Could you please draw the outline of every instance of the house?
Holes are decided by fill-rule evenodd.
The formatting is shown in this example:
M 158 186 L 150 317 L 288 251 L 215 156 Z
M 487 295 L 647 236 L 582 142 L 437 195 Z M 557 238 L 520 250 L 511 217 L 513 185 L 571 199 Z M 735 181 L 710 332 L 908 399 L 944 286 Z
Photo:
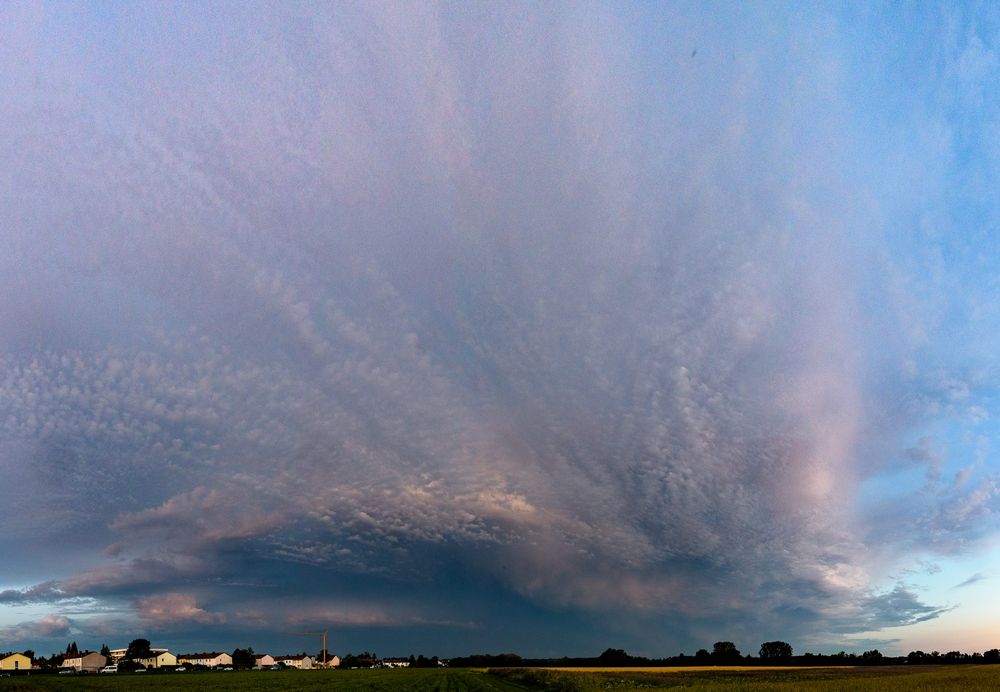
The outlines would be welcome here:
M 181 654 L 177 656 L 178 663 L 182 664 L 199 665 L 213 668 L 220 666 L 231 666 L 233 662 L 230 654 L 223 652 L 208 652 L 204 653 Z
M 332 654 L 328 654 L 325 668 L 332 669 L 340 666 L 341 660 L 339 656 Z M 321 655 L 313 661 L 313 668 L 323 668 L 324 666 Z
M 175 666 L 178 664 L 177 657 L 165 649 L 154 649 L 150 651 L 154 654 L 149 657 L 135 660 L 147 668 L 160 668 L 166 666 Z
M 259 654 L 254 657 L 255 660 L 254 665 L 255 668 L 266 668 L 274 665 L 276 661 L 273 657 L 267 654 Z
M 109 649 L 110 664 L 119 663 L 124 660 L 127 652 L 127 648 Z M 154 658 L 160 654 L 169 652 L 166 648 L 162 648 L 150 647 L 151 658 Z M 146 659 L 141 660 L 137 659 L 137 662 L 141 663 Z M 169 665 L 175 665 L 173 664 L 166 664 Z
M 21 653 L 14 653 L 0 659 L 0 670 L 8 671 L 31 670 L 31 659 Z
M 85 652 L 74 655 L 70 654 L 65 656 L 60 667 L 62 669 L 72 669 L 78 672 L 84 672 L 95 673 L 107 664 L 107 657 L 99 653 L 93 652 Z
M 303 670 L 312 669 L 314 662 L 312 658 L 307 655 L 299 655 L 295 656 L 279 656 L 274 659 L 275 663 L 279 663 L 285 665 L 285 666 Z

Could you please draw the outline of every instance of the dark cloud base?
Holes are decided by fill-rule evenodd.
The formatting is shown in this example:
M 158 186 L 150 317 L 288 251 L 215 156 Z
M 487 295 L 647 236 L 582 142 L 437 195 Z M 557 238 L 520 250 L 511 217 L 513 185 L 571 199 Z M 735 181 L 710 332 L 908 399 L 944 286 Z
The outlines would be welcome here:
M 183 6 L 113 9 L 78 26 L 63 14 L 0 9 L 0 75 L 16 87 L 0 108 L 0 165 L 13 176 L 0 189 L 0 219 L 8 243 L 0 258 L 0 469 L 17 483 L 0 489 L 0 511 L 19 563 L 0 601 L 63 612 L 6 626 L 0 641 L 141 635 L 210 648 L 248 631 L 266 645 L 289 645 L 290 628 L 342 627 L 344 648 L 390 647 L 446 655 L 510 648 L 537 655 L 588 654 L 623 644 L 636 654 L 665 655 L 727 639 L 805 638 L 813 643 L 920 622 L 943 613 L 901 582 L 884 591 L 884 569 L 916 546 L 970 545 L 995 529 L 996 481 L 970 470 L 946 492 L 939 472 L 916 494 L 863 513 L 855 505 L 861 484 L 884 472 L 943 464 L 923 446 L 876 464 L 867 455 L 924 420 L 932 402 L 948 400 L 954 415 L 976 409 L 955 385 L 937 390 L 885 365 L 887 350 L 906 357 L 903 319 L 865 311 L 867 301 L 892 294 L 879 239 L 855 242 L 870 226 L 861 194 L 868 172 L 847 163 L 866 138 L 850 126 L 845 56 L 834 27 L 819 21 L 798 41 L 787 35 L 804 17 L 746 17 L 778 31 L 777 43 L 679 7 L 659 8 L 671 21 L 610 7 L 379 6 L 222 8 Z M 891 337 L 877 359 L 865 338 L 873 320 Z M 71 544 L 66 567 L 56 570 L 45 554 Z

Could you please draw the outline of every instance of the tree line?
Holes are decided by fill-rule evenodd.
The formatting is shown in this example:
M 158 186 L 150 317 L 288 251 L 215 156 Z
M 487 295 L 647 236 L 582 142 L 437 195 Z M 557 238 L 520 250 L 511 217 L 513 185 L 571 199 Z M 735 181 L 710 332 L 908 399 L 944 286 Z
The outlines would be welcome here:
M 743 655 L 732 641 L 719 641 L 714 644 L 712 650 L 700 649 L 693 655 L 681 653 L 673 657 L 653 658 L 631 655 L 622 649 L 609 648 L 597 657 L 525 658 L 514 653 L 492 654 L 477 654 L 449 659 L 450 667 L 619 667 L 739 665 L 744 666 L 765 665 L 834 666 L 925 664 L 1000 664 L 1000 649 L 991 649 L 984 652 L 964 653 L 955 650 L 948 653 L 913 651 L 905 656 L 885 656 L 877 648 L 858 653 L 841 652 L 832 654 L 819 654 L 808 652 L 796 656 L 791 645 L 782 641 L 762 642 L 756 656 L 749 654 Z

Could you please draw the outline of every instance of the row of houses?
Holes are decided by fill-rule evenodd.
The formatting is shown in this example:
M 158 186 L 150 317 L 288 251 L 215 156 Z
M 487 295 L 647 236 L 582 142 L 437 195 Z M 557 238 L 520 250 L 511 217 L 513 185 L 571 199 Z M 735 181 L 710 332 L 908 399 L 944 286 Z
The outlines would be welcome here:
M 232 666 L 232 655 L 224 652 L 207 652 L 176 655 L 164 648 L 150 648 L 150 656 L 134 660 L 146 668 L 161 668 L 185 665 L 221 668 Z M 70 669 L 80 672 L 97 673 L 108 664 L 115 664 L 124 660 L 127 649 L 111 649 L 108 657 L 96 652 L 85 652 L 65 656 L 60 666 L 61 669 Z M 283 656 L 273 656 L 266 654 L 257 654 L 255 658 L 255 668 L 267 668 L 277 665 L 304 670 L 324 668 L 324 662 L 307 655 Z M 0 670 L 9 671 L 30 670 L 32 666 L 31 660 L 25 654 L 15 653 L 0 659 Z M 342 660 L 335 655 L 327 659 L 326 668 L 337 668 Z

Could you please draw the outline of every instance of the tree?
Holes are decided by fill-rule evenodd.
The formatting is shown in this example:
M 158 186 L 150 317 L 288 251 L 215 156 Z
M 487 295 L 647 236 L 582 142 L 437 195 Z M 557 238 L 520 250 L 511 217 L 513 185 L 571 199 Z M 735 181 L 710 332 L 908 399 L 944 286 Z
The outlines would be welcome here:
M 34 664 L 35 661 L 35 653 L 32 649 L 28 649 L 23 652 L 23 653 L 26 657 L 30 659 Z
M 100 650 L 101 655 L 106 657 L 106 658 L 110 657 L 110 651 L 109 647 L 105 644 L 102 644 L 102 646 Z
M 874 664 L 881 663 L 884 655 L 877 649 L 871 649 L 873 650 L 865 651 L 861 657 L 864 664 Z
M 70 656 L 74 656 L 78 654 L 78 649 L 75 641 L 67 645 L 66 651 L 66 655 Z
M 126 658 L 118 663 L 118 672 L 133 672 L 147 667 L 135 660 L 129 659 Z
M 631 662 L 631 658 L 624 649 L 618 649 L 608 648 L 598 657 L 598 661 L 601 665 L 608 666 L 616 666 L 627 665 Z
M 373 668 L 379 663 L 377 654 L 366 651 L 357 655 L 349 653 L 341 659 L 341 668 Z
M 720 641 L 713 644 L 712 660 L 714 664 L 733 664 L 739 662 L 741 654 L 733 642 L 725 641 Z
M 149 658 L 151 655 L 150 641 L 146 639 L 140 638 L 131 641 L 128 646 L 124 658 L 130 660 Z
M 233 651 L 232 658 L 234 668 L 241 669 L 250 669 L 254 667 L 256 661 L 252 647 L 245 649 L 238 648 Z
M 788 643 L 780 641 L 771 641 L 762 643 L 759 652 L 759 656 L 762 660 L 775 661 L 787 660 L 791 658 L 793 654 L 793 649 Z

